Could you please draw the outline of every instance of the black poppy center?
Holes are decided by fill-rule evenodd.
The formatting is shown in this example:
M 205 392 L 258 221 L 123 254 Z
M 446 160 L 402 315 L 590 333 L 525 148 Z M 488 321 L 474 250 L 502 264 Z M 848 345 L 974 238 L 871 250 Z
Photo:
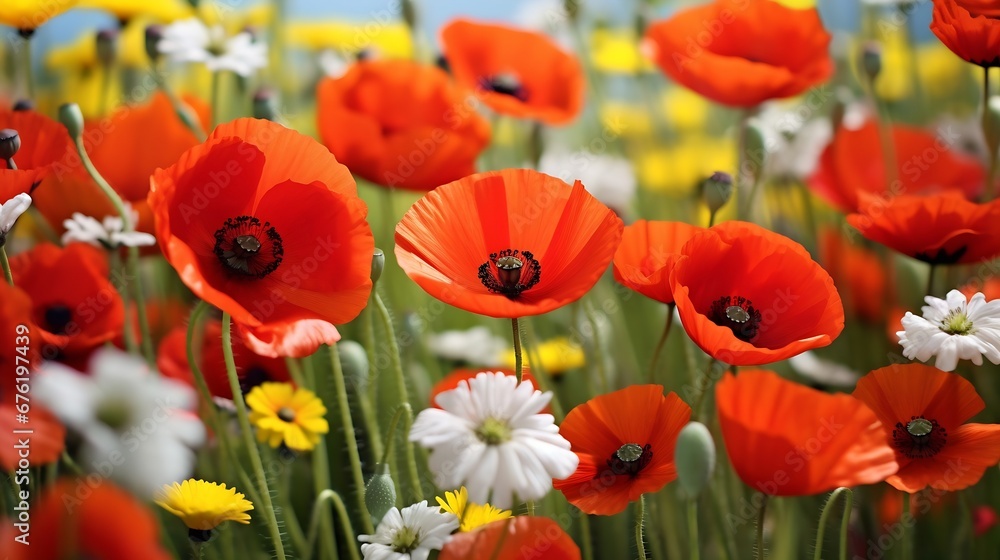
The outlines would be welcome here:
M 281 236 L 270 223 L 251 216 L 241 216 L 228 219 L 214 234 L 215 240 L 214 253 L 227 270 L 235 275 L 258 279 L 264 278 L 278 268 L 283 258 L 283 248 Z
M 759 333 L 761 321 L 761 313 L 755 309 L 751 301 L 743 296 L 724 296 L 713 302 L 707 315 L 709 319 L 717 325 L 729 328 L 737 338 L 746 342 L 752 342 Z
M 613 453 L 607 462 L 608 469 L 615 475 L 627 475 L 634 478 L 651 462 L 653 455 L 650 443 L 643 446 L 635 443 L 626 443 Z
M 71 310 L 68 306 L 60 304 L 56 304 L 48 307 L 44 310 L 43 319 L 46 330 L 54 334 L 59 335 L 66 334 L 68 327 L 73 319 L 73 314 Z
M 528 93 L 518 76 L 512 73 L 500 73 L 481 77 L 479 81 L 479 85 L 486 90 L 514 97 L 522 101 L 526 101 L 528 97 Z
M 490 254 L 489 260 L 480 266 L 478 272 L 478 277 L 487 289 L 493 293 L 501 294 L 511 299 L 517 298 L 521 293 L 537 284 L 540 278 L 540 265 L 530 251 L 523 251 L 506 249 L 499 252 Z
M 947 250 L 943 247 L 938 249 L 935 253 L 925 252 L 919 252 L 914 255 L 914 258 L 935 265 L 940 264 L 947 265 L 956 264 L 964 256 L 968 249 L 968 247 L 964 245 L 951 251 Z
M 927 458 L 936 455 L 944 446 L 947 440 L 947 431 L 936 420 L 913 416 L 905 425 L 901 422 L 897 423 L 892 433 L 893 447 L 902 454 L 911 459 Z

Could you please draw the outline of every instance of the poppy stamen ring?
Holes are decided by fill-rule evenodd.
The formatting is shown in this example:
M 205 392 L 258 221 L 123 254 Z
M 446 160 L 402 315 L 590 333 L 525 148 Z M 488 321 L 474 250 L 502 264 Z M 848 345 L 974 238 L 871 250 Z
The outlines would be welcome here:
M 607 466 L 612 473 L 616 475 L 628 475 L 635 478 L 652 460 L 653 454 L 650 443 L 644 446 L 634 443 L 626 443 L 613 453 L 611 457 L 607 462 Z
M 932 457 L 942 450 L 947 440 L 947 431 L 936 420 L 919 417 L 911 417 L 910 421 L 906 423 L 898 422 L 892 432 L 893 447 L 902 454 L 911 459 Z
M 740 296 L 724 296 L 712 302 L 707 314 L 708 318 L 717 325 L 729 328 L 737 338 L 745 342 L 752 342 L 759 333 L 763 316 L 754 306 L 750 299 Z
M 479 279 L 490 292 L 503 295 L 511 299 L 516 299 L 521 293 L 537 284 L 540 278 L 540 265 L 530 251 L 523 251 L 506 249 L 497 253 L 491 253 L 488 261 L 479 266 L 478 273 Z
M 215 243 L 213 251 L 226 270 L 235 275 L 258 279 L 263 278 L 275 271 L 282 261 L 284 252 L 281 236 L 271 224 L 250 215 L 227 219 L 223 226 L 214 233 Z

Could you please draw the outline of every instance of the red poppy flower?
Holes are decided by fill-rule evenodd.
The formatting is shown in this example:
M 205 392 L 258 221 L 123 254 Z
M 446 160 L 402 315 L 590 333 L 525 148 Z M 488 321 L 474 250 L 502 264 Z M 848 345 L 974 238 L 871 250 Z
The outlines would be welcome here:
M 156 232 L 164 255 L 195 295 L 230 314 L 236 322 L 249 326 L 306 319 L 320 319 L 337 325 L 354 319 L 367 302 L 372 287 L 370 276 L 374 240 L 366 219 L 367 209 L 348 170 L 324 147 L 308 137 L 272 122 L 254 119 L 239 119 L 218 127 L 204 143 L 186 152 L 174 166 L 154 173 L 149 201 L 156 219 Z
M 668 304 L 674 301 L 669 280 L 673 267 L 680 255 L 681 248 L 693 235 L 704 229 L 681 222 L 653 221 L 639 220 L 624 228 L 621 244 L 615 254 L 613 265 L 614 276 L 617 281 L 629 288 L 657 301 Z
M 49 487 L 31 509 L 31 530 L 30 547 L 13 540 L 17 530 L 9 523 L 0 548 L 3 557 L 12 560 L 58 560 L 69 558 L 169 560 L 174 557 L 161 547 L 158 524 L 152 513 L 129 495 L 105 480 L 91 486 L 87 479 L 74 480 L 65 479 Z
M 245 394 L 254 387 L 266 381 L 285 382 L 291 381 L 285 360 L 258 355 L 249 348 L 237 330 L 232 338 L 234 357 L 241 388 Z M 221 322 L 213 319 L 204 322 L 199 355 L 199 368 L 204 376 L 210 393 L 215 396 L 232 400 L 232 393 L 224 360 L 221 337 L 222 329 Z M 164 377 L 180 380 L 193 387 L 195 386 L 194 377 L 187 358 L 186 347 L 186 326 L 179 326 L 169 333 L 159 346 L 157 360 L 157 367 Z
M 981 479 L 986 469 L 1000 462 L 1000 424 L 963 424 L 985 408 L 985 404 L 971 383 L 960 376 L 920 364 L 895 364 L 875 370 L 858 381 L 854 396 L 870 406 L 881 421 L 900 465 L 898 473 L 888 478 L 887 483 L 902 491 L 913 493 L 928 487 L 949 491 L 960 490 L 975 484 Z
M 280 357 L 302 358 L 312 355 L 322 345 L 331 345 L 342 339 L 335 326 L 325 321 L 314 319 L 304 319 L 289 322 L 267 323 L 255 327 L 237 324 L 237 330 L 247 348 L 258 355 L 275 358 Z
M 978 195 L 985 183 L 985 173 L 981 164 L 971 157 L 952 151 L 947 141 L 921 129 L 900 125 L 892 126 L 898 183 L 888 186 L 877 123 L 869 121 L 856 130 L 841 127 L 823 152 L 814 173 L 808 180 L 810 188 L 820 197 L 835 207 L 846 212 L 857 212 L 860 192 L 878 194 L 888 198 L 904 194 L 927 194 L 956 189 L 971 199 Z
M 1000 66 L 1000 19 L 1000 8 L 993 0 L 934 0 L 933 18 L 930 28 L 939 39 L 953 52 L 962 59 L 986 68 Z
M 716 102 L 731 106 L 753 107 L 767 100 L 797 95 L 816 85 L 826 81 L 833 71 L 833 63 L 827 51 L 831 37 L 823 27 L 816 9 L 796 10 L 769 0 L 718 0 L 712 3 L 682 10 L 667 20 L 654 23 L 646 30 L 645 43 L 653 60 L 671 78 L 688 88 Z M 782 37 L 781 41 L 771 40 L 776 36 Z
M 448 64 L 458 83 L 474 91 L 481 100 L 496 112 L 522 118 L 534 119 L 553 125 L 565 124 L 574 119 L 583 107 L 585 84 L 584 74 L 579 61 L 542 34 L 503 26 L 472 22 L 467 20 L 456 20 L 446 25 L 440 33 Z
M 396 256 L 400 265 L 410 278 L 437 299 L 470 312 L 498 318 L 514 318 L 542 314 L 579 299 L 595 284 L 607 267 L 620 241 L 623 224 L 616 214 L 589 194 L 579 180 L 571 187 L 559 179 L 528 169 L 509 169 L 473 175 L 435 189 L 414 204 L 396 228 Z
M 0 371 L 15 372 L 18 366 L 36 367 L 39 361 L 40 330 L 33 322 L 33 307 L 30 297 L 22 289 L 0 281 L 0 331 L 11 337 L 10 344 L 0 345 Z M 0 387 L 0 395 L 5 394 L 13 385 Z
M 738 376 L 727 373 L 716 387 L 716 401 L 721 429 L 727 453 L 738 475 L 750 487 L 772 496 L 797 496 L 818 494 L 842 486 L 848 487 L 879 482 L 894 474 L 898 467 L 886 434 L 875 414 L 865 404 L 846 394 L 827 394 L 782 378 L 769 370 L 740 371 Z
M 52 463 L 59 460 L 64 450 L 66 431 L 55 415 L 38 405 L 32 405 L 27 423 L 16 420 L 19 416 L 17 405 L 21 403 L 15 401 L 15 397 L 10 391 L 6 391 L 3 401 L 0 405 L 0 468 L 9 473 L 14 471 L 25 464 L 36 467 Z M 22 439 L 26 437 L 22 430 L 30 430 L 30 446 L 27 450 L 27 457 L 20 455 L 25 449 Z
M 379 185 L 425 191 L 474 173 L 478 156 L 490 141 L 490 127 L 486 120 L 465 103 L 465 96 L 455 87 L 446 73 L 438 68 L 404 60 L 373 60 L 356 63 L 340 78 L 324 78 L 319 85 L 317 114 L 320 136 L 332 153 L 355 174 Z
M 882 260 L 875 252 L 853 244 L 836 230 L 829 229 L 822 232 L 820 243 L 821 262 L 833 279 L 845 303 L 845 307 L 855 316 L 868 323 L 880 323 L 884 320 L 890 285 L 887 272 Z
M 691 408 L 674 393 L 663 396 L 663 386 L 642 384 L 596 397 L 570 411 L 560 427 L 560 434 L 570 442 L 580 461 L 577 471 L 567 479 L 553 481 L 554 488 L 562 491 L 568 501 L 588 514 L 613 515 L 622 511 L 643 494 L 655 492 L 676 478 L 674 449 L 679 432 L 689 420 Z
M 987 505 L 983 505 L 975 507 L 972 513 L 973 521 L 973 532 L 976 537 L 981 537 L 987 533 L 1000 522 L 1000 518 L 995 509 Z
M 846 220 L 868 239 L 885 245 L 905 255 L 932 264 L 962 264 L 982 262 L 1000 254 L 1000 201 L 978 204 L 968 201 L 959 193 L 948 192 L 929 196 L 915 196 L 901 195 L 888 201 L 873 195 L 862 195 L 859 213 L 849 215 Z
M 753 224 L 733 221 L 720 224 L 696 234 L 684 245 L 671 277 L 671 286 L 681 321 L 687 333 L 703 350 L 714 358 L 730 365 L 759 365 L 783 360 L 808 350 L 829 345 L 842 331 L 844 324 L 843 306 L 832 279 L 798 243 Z
M 41 243 L 30 250 L 12 257 L 10 263 L 15 284 L 22 287 L 32 301 L 32 319 L 37 328 L 41 345 L 39 349 L 44 359 L 76 358 L 81 356 L 100 345 L 114 340 L 124 329 L 124 306 L 118 290 L 108 279 L 109 271 L 107 258 L 102 251 L 88 245 L 75 243 L 63 248 L 47 243 Z
M 179 300 L 174 298 L 152 298 L 145 301 L 145 307 L 150 334 L 154 344 L 158 343 L 178 325 L 184 323 L 190 313 L 190 308 Z M 139 341 L 141 334 L 138 318 L 138 313 L 135 306 L 129 306 L 128 311 L 127 324 L 133 335 L 133 339 Z M 113 341 L 116 347 L 125 349 L 124 332 Z
M 971 282 L 960 288 L 962 292 L 967 298 L 971 298 L 975 293 L 979 292 L 983 293 L 987 301 L 996 299 L 1000 299 L 1000 277 L 991 277 L 987 278 L 979 278 Z
M 20 193 L 31 193 L 50 174 L 61 159 L 72 155 L 71 141 L 65 128 L 59 123 L 32 110 L 10 110 L 0 109 L 0 129 L 10 129 L 17 132 L 20 140 L 20 146 L 13 158 L 16 169 L 9 168 L 5 159 L 0 158 L 0 200 L 5 201 Z
M 477 560 L 484 559 L 509 560 L 533 558 L 544 558 L 548 560 L 578 560 L 582 557 L 579 548 L 573 540 L 554 520 L 545 517 L 529 516 L 516 516 L 491 523 L 473 531 L 454 534 L 441 551 L 439 560 Z

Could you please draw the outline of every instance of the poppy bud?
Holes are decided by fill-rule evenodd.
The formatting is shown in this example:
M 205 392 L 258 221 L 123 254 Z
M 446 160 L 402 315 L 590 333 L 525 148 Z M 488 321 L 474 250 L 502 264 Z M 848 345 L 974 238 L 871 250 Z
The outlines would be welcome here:
M 101 64 L 106 67 L 112 65 L 116 56 L 116 45 L 119 33 L 116 29 L 106 29 L 98 32 L 96 36 L 96 49 L 97 57 Z
M 12 108 L 13 111 L 29 111 L 35 109 L 34 103 L 30 100 L 22 99 L 15 102 Z
M 80 107 L 75 103 L 67 103 L 60 106 L 58 113 L 59 120 L 66 128 L 70 136 L 74 141 L 78 139 L 82 136 L 84 125 L 84 119 Z
M 703 199 L 711 212 L 716 212 L 726 204 L 732 195 L 733 189 L 733 180 L 732 176 L 725 172 L 717 171 L 712 175 L 701 183 L 701 194 Z
M 338 343 L 338 347 L 342 368 L 346 379 L 362 390 L 367 387 L 369 379 L 369 362 L 367 353 L 363 346 L 355 341 L 347 340 L 343 340 Z
M 418 16 L 415 4 L 412 0 L 403 0 L 401 8 L 402 8 L 402 17 L 407 26 L 411 29 L 416 29 L 417 23 L 417 16 Z
M 387 512 L 395 506 L 396 498 L 395 486 L 390 474 L 388 465 L 382 464 L 376 466 L 376 472 L 365 486 L 365 504 L 374 524 L 378 525 Z
M 19 150 L 21 145 L 21 140 L 17 131 L 12 129 L 4 129 L 0 131 L 0 159 L 7 161 L 9 167 L 9 162 L 16 154 Z
M 384 252 L 380 248 L 375 248 L 374 251 L 371 269 L 371 279 L 373 283 L 377 282 L 381 276 L 384 268 L 385 260 Z
M 277 121 L 277 110 L 275 104 L 275 97 L 273 91 L 268 88 L 260 88 L 255 94 L 253 98 L 253 117 L 260 119 L 264 119 L 272 121 Z
M 990 151 L 990 159 L 996 158 L 997 154 L 1000 149 L 1000 96 L 991 96 L 988 101 L 983 117 L 984 120 L 983 125 L 987 146 Z
M 701 493 L 708 484 L 714 471 L 716 459 L 716 451 L 714 442 L 711 434 L 706 426 L 698 422 L 690 422 L 679 433 L 675 448 L 675 461 L 678 481 L 684 494 L 687 498 L 694 499 Z
M 861 58 L 861 65 L 863 70 L 871 83 L 873 83 L 882 70 L 882 52 L 881 45 L 875 42 L 866 42 L 863 48 Z
M 160 56 L 158 45 L 163 38 L 164 30 L 163 25 L 148 25 L 145 30 L 145 49 L 148 57 L 154 62 L 158 60 Z

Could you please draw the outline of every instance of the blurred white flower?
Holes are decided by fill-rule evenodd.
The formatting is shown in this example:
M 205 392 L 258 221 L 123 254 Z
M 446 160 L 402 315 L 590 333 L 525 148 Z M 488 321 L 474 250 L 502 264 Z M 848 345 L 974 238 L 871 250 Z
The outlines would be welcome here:
M 249 32 L 241 32 L 229 38 L 221 24 L 209 27 L 196 17 L 172 23 L 164 28 L 163 36 L 157 45 L 157 50 L 175 62 L 193 62 L 204 63 L 210 71 L 229 70 L 244 77 L 250 76 L 254 71 L 267 66 L 267 47 L 265 43 L 256 41 Z
M 514 493 L 523 501 L 543 498 L 552 487 L 552 479 L 566 479 L 576 470 L 579 460 L 568 441 L 560 435 L 552 415 L 540 413 L 551 399 L 553 393 L 536 391 L 528 380 L 518 385 L 516 378 L 502 373 L 483 372 L 470 380 L 460 382 L 457 388 L 437 395 L 435 403 L 442 408 L 428 408 L 419 413 L 410 431 L 409 439 L 431 450 L 428 463 L 439 488 L 468 487 L 470 501 L 477 503 L 489 502 L 502 510 L 512 507 Z
M 959 290 L 951 290 L 944 299 L 928 296 L 924 297 L 927 305 L 922 307 L 922 317 L 907 312 L 902 320 L 903 331 L 897 331 L 905 358 L 926 361 L 936 355 L 935 367 L 944 371 L 954 371 L 960 358 L 970 360 L 976 365 L 983 365 L 983 355 L 994 364 L 1000 364 L 1000 299 L 987 302 L 983 293 L 976 293 L 969 301 Z
M 444 359 L 462 362 L 475 366 L 495 366 L 501 363 L 502 355 L 509 345 L 506 340 L 491 333 L 490 329 L 484 326 L 478 326 L 465 330 L 452 330 L 430 335 L 428 339 L 428 346 L 431 352 Z
M 806 378 L 817 383 L 836 387 L 853 388 L 860 377 L 858 373 L 845 366 L 838 363 L 820 358 L 813 351 L 807 351 L 790 358 L 789 363 L 796 372 Z
M 441 508 L 436 506 L 428 506 L 426 500 L 399 510 L 394 507 L 388 511 L 380 522 L 373 535 L 360 535 L 357 539 L 365 544 L 360 547 L 365 560 L 426 560 L 432 550 L 441 550 L 450 539 L 452 534 L 459 526 L 459 521 L 455 515 L 441 512 Z
M 783 179 L 800 180 L 810 175 L 814 170 L 823 151 L 832 138 L 833 132 L 830 122 L 825 118 L 808 118 L 799 111 L 773 103 L 766 105 L 754 121 L 762 132 L 767 153 L 765 159 L 765 171 L 768 176 Z
M 533 0 L 529 2 L 522 2 L 514 12 L 513 21 L 519 27 L 547 34 L 559 45 L 568 50 L 573 50 L 575 43 L 573 37 L 570 20 L 563 0 Z
M 631 161 L 620 157 L 608 155 L 599 155 L 583 150 L 572 152 L 556 149 L 544 152 L 539 162 L 539 171 L 559 178 L 572 185 L 578 178 L 593 196 L 618 213 L 622 213 L 629 208 L 637 189 L 637 180 Z
M 2 246 L 6 240 L 6 235 L 9 233 L 17 219 L 30 207 L 32 200 L 28 194 L 20 193 L 0 205 L 0 246 Z
M 343 76 L 348 70 L 351 65 L 351 60 L 341 52 L 335 49 L 325 49 L 318 55 L 318 63 L 324 75 L 328 77 L 339 78 Z
M 157 244 L 154 236 L 147 233 L 134 231 L 126 232 L 125 224 L 120 216 L 106 216 L 101 223 L 94 218 L 75 211 L 71 219 L 64 220 L 63 224 L 66 230 L 61 239 L 62 243 L 66 244 L 74 241 L 87 243 L 91 245 L 108 249 L 113 249 L 123 246 L 133 247 L 150 246 Z M 138 215 L 129 205 L 128 210 L 133 224 L 138 222 Z
M 139 358 L 112 348 L 102 348 L 95 352 L 89 364 L 90 374 L 85 374 L 56 362 L 47 362 L 41 366 L 32 386 L 32 392 L 41 404 L 55 413 L 81 443 L 78 458 L 81 466 L 103 477 L 111 478 L 137 495 L 149 498 L 164 485 L 186 479 L 193 473 L 196 457 L 192 448 L 202 445 L 206 435 L 204 425 L 192 411 L 196 404 L 194 391 L 182 383 L 155 375 Z

